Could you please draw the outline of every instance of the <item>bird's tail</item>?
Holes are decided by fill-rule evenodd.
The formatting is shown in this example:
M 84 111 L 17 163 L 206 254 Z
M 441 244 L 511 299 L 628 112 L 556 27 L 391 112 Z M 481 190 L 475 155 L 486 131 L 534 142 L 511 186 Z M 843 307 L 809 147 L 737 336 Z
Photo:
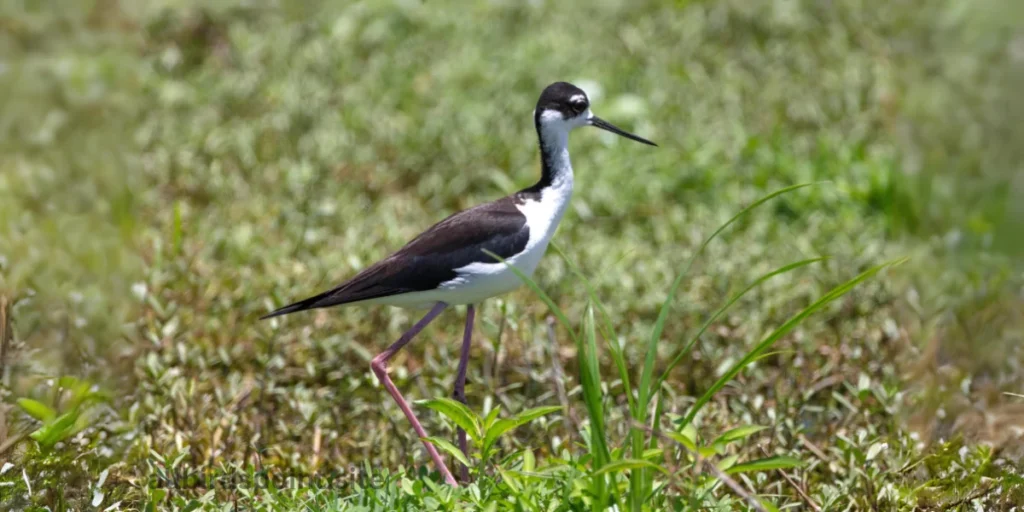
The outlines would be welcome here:
M 260 317 L 260 320 L 263 320 L 296 312 L 323 307 L 323 304 L 317 304 L 331 292 L 326 292 L 294 303 L 280 308 Z

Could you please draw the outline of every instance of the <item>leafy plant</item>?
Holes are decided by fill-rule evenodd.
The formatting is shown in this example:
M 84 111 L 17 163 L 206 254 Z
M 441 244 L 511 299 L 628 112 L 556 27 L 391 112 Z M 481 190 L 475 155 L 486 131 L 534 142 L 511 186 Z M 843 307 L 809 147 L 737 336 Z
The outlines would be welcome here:
M 754 425 L 749 425 L 737 427 L 724 432 L 705 444 L 700 443 L 697 430 L 692 424 L 686 424 L 679 432 L 666 432 L 666 436 L 680 444 L 684 449 L 683 458 L 694 464 L 705 461 L 713 463 L 717 469 L 729 474 L 797 468 L 805 465 L 802 461 L 794 457 L 777 455 L 741 462 L 738 454 L 728 454 L 728 446 L 747 440 L 751 436 L 769 427 Z
M 21 398 L 17 400 L 19 407 L 29 415 L 43 424 L 31 433 L 30 437 L 35 440 L 43 451 L 49 451 L 57 444 L 70 438 L 90 425 L 93 414 L 93 408 L 100 403 L 109 401 L 110 396 L 90 383 L 70 376 L 64 376 L 57 380 L 52 394 L 56 397 L 56 405 L 50 406 L 31 398 Z
M 491 460 L 496 451 L 496 444 L 500 437 L 527 423 L 544 416 L 561 410 L 561 406 L 548 406 L 533 408 L 517 414 L 510 418 L 499 419 L 500 407 L 495 407 L 482 419 L 462 403 L 448 398 L 437 398 L 416 402 L 418 404 L 439 412 L 461 428 L 466 431 L 473 457 L 478 460 L 477 471 L 481 473 Z M 432 436 L 427 438 L 432 444 L 456 458 L 459 462 L 470 467 L 474 466 L 462 451 L 447 440 Z

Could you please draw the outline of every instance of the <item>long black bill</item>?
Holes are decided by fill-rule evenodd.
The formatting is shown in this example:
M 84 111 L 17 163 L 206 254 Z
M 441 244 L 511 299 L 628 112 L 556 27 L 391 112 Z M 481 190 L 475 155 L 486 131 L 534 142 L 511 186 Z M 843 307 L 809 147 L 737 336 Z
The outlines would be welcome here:
M 657 147 L 657 144 L 621 129 L 593 115 L 589 120 L 589 124 L 596 127 L 635 141 Z

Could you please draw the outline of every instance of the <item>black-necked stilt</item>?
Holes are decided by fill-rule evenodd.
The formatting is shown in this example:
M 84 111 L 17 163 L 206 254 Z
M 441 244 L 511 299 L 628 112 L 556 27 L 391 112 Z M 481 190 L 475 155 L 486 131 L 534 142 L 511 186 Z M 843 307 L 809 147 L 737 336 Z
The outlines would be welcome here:
M 567 208 L 572 192 L 574 179 L 568 149 L 568 133 L 581 126 L 594 126 L 645 144 L 656 144 L 620 129 L 592 114 L 587 93 L 572 84 L 558 81 L 544 89 L 534 111 L 534 122 L 538 134 L 542 164 L 542 177 L 535 185 L 500 199 L 456 213 L 431 227 L 390 256 L 370 266 L 345 283 L 325 292 L 279 309 L 263 317 L 268 318 L 311 309 L 354 304 L 380 304 L 411 308 L 431 308 L 428 313 L 393 344 L 372 360 L 371 368 L 398 404 L 421 439 L 428 436 L 387 373 L 387 361 L 449 305 L 467 304 L 467 315 L 454 393 L 456 399 L 465 403 L 464 387 L 476 305 L 485 299 L 514 290 L 523 283 L 505 264 L 486 254 L 485 250 L 501 257 L 527 275 L 532 275 Z M 425 441 L 425 447 L 447 483 L 458 485 L 433 445 Z M 466 433 L 459 430 L 459 447 L 466 453 Z

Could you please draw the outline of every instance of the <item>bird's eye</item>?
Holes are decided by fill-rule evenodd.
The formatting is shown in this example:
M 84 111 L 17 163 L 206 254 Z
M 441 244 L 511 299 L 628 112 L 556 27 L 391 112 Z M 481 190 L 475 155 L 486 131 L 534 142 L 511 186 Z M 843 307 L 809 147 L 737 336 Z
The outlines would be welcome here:
M 571 101 L 571 105 L 574 111 L 579 112 L 583 112 L 587 108 L 587 104 L 585 100 L 580 99 L 576 99 Z

